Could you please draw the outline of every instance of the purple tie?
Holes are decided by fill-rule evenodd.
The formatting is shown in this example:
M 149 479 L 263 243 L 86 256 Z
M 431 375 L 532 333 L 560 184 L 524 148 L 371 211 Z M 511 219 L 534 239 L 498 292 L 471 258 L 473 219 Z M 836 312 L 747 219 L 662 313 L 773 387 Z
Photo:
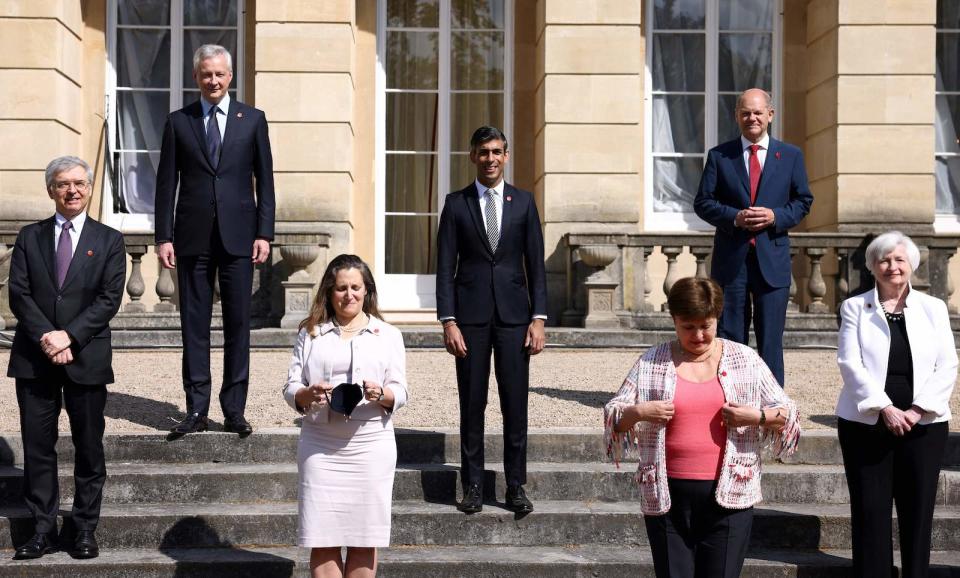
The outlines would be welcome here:
M 62 287 L 72 259 L 73 254 L 72 239 L 69 232 L 72 227 L 71 221 L 67 221 L 63 224 L 56 252 L 56 264 L 58 284 L 58 289 Z

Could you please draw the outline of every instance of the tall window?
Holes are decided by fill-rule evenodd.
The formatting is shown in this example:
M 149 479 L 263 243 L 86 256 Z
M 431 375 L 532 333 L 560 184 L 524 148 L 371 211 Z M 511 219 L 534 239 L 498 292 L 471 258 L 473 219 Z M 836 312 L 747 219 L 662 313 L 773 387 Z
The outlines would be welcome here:
M 646 217 L 653 227 L 669 229 L 701 228 L 705 225 L 694 216 L 692 207 L 707 150 L 739 135 L 734 113 L 738 93 L 757 86 L 771 92 L 777 99 L 779 66 L 779 2 L 768 0 L 652 0 L 647 3 L 648 40 L 647 65 L 651 99 L 647 108 L 648 144 Z
M 937 8 L 936 79 L 936 136 L 935 155 L 936 209 L 938 223 L 949 223 L 956 228 L 960 214 L 960 0 L 938 0 Z
M 437 221 L 445 195 L 470 183 L 476 174 L 469 160 L 469 138 L 476 127 L 494 124 L 509 133 L 511 39 L 509 34 L 512 0 L 380 0 L 381 115 L 380 136 L 379 222 L 378 231 L 381 270 L 388 275 L 432 275 L 435 271 Z M 412 306 L 430 307 L 433 289 L 432 283 L 421 283 L 420 300 Z
M 233 56 L 234 78 L 230 98 L 237 98 L 238 90 L 242 91 L 242 59 L 241 46 L 243 0 L 110 0 L 108 8 L 109 46 L 108 86 L 110 171 L 112 192 L 104 201 L 109 221 L 128 229 L 152 229 L 155 185 L 162 133 L 167 113 L 199 99 L 199 92 L 192 77 L 192 55 L 196 48 L 205 43 L 222 44 Z

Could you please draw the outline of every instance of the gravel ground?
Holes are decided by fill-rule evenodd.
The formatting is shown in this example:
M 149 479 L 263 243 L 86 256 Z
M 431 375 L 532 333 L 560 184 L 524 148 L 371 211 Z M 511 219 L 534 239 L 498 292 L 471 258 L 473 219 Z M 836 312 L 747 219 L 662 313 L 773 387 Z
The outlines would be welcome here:
M 531 427 L 576 426 L 601 427 L 602 406 L 612 397 L 639 354 L 639 350 L 609 349 L 577 350 L 549 348 L 531 361 L 529 423 Z M 106 411 L 108 432 L 149 432 L 167 429 L 184 417 L 185 406 L 180 377 L 180 350 L 123 350 L 114 353 L 116 383 L 110 386 Z M 395 425 L 402 427 L 454 427 L 458 425 L 457 392 L 453 359 L 441 349 L 407 351 L 410 404 L 395 415 Z M 833 408 L 841 385 L 834 350 L 793 350 L 786 353 L 787 392 L 800 404 L 804 428 L 817 429 L 835 427 Z M 251 379 L 246 416 L 255 428 L 294 426 L 297 415 L 282 399 L 281 390 L 291 353 L 283 350 L 254 350 L 251 355 Z M 14 380 L 2 377 L 0 384 L 0 432 L 19 432 L 19 413 L 17 409 Z M 495 381 L 492 377 L 486 421 L 492 428 L 500 423 L 499 401 Z M 950 405 L 954 416 L 950 424 L 952 430 L 960 430 L 960 394 L 956 388 Z M 215 397 L 219 389 L 215 377 L 214 402 L 209 415 L 218 430 L 223 419 Z M 222 351 L 215 349 L 211 357 L 213 376 L 222 372 Z M 7 366 L 9 350 L 0 350 L 0 369 Z M 60 431 L 69 431 L 65 411 L 60 420 Z

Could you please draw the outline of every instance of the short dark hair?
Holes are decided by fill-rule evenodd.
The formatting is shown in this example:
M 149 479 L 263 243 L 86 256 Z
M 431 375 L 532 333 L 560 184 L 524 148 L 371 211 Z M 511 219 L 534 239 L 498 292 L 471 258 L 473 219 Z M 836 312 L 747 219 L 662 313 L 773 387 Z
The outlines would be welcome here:
M 506 137 L 500 129 L 492 126 L 482 126 L 475 130 L 470 141 L 470 148 L 471 152 L 475 151 L 480 145 L 493 140 L 502 140 L 504 147 L 504 151 L 508 151 L 508 142 Z
M 714 280 L 706 278 L 687 277 L 677 280 L 671 288 L 667 299 L 668 307 L 671 315 L 676 318 L 696 319 L 719 318 L 723 308 L 723 290 Z

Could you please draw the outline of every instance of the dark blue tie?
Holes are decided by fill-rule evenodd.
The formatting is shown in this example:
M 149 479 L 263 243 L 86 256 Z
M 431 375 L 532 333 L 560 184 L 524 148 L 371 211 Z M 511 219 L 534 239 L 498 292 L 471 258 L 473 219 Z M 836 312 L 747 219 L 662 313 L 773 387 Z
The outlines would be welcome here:
M 208 156 L 214 169 L 218 166 L 219 156 L 221 145 L 221 137 L 217 119 L 218 106 L 214 106 L 210 109 L 206 132 L 206 143 Z

